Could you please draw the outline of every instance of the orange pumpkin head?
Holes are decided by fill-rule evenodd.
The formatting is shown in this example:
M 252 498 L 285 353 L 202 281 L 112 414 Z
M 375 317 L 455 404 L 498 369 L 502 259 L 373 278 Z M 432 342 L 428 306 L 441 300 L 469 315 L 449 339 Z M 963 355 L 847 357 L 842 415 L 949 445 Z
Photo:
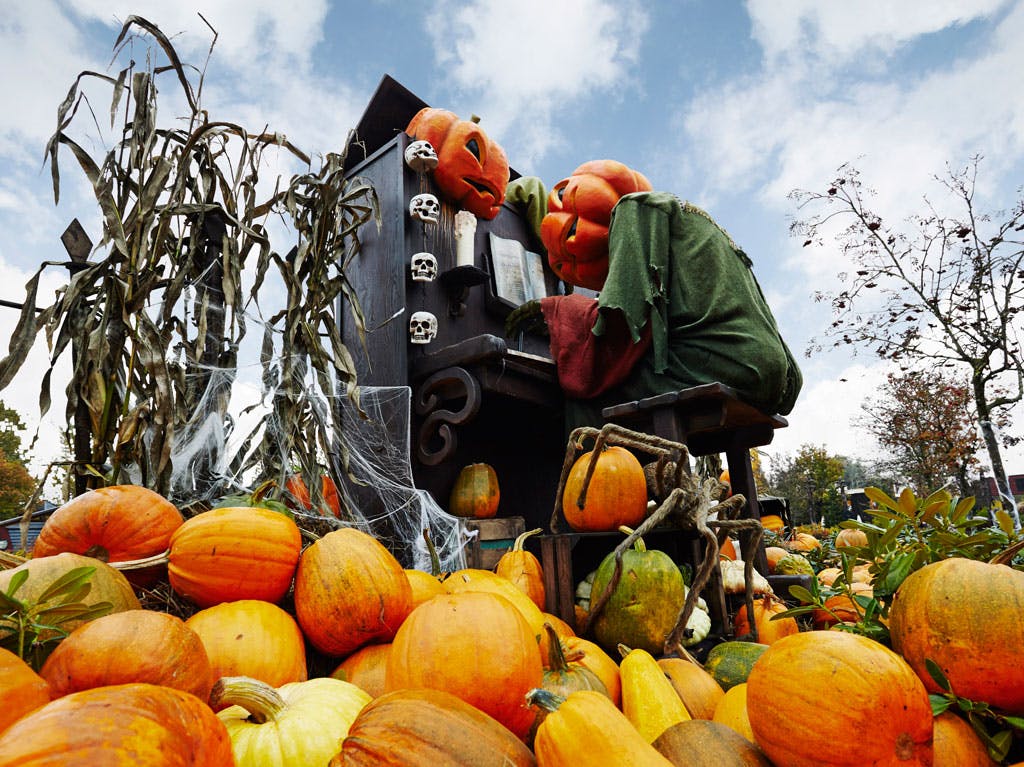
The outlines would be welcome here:
M 492 518 L 496 516 L 500 500 L 500 488 L 496 472 L 493 467 L 485 463 L 472 463 L 462 468 L 455 481 L 450 495 L 449 510 L 454 516 L 482 519 Z
M 438 157 L 438 166 L 433 172 L 433 178 L 444 197 L 480 218 L 490 220 L 496 217 L 503 201 L 510 174 L 509 164 L 504 150 L 485 133 L 476 120 L 461 120 L 454 113 L 447 110 L 426 107 L 416 114 L 404 131 L 415 140 L 427 140 L 434 148 Z
M 596 160 L 582 164 L 567 178 L 556 184 L 549 195 L 547 212 L 541 224 L 541 238 L 547 251 L 550 266 L 559 277 L 568 283 L 593 290 L 601 290 L 608 273 L 608 239 L 612 210 L 624 194 L 652 190 L 650 182 L 640 173 L 619 162 L 611 160 Z

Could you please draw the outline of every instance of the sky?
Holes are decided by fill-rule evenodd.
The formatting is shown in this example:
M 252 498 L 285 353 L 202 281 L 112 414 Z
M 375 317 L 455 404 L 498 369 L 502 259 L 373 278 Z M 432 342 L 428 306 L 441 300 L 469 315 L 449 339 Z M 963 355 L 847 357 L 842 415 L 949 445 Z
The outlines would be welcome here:
M 840 165 L 852 161 L 878 195 L 873 204 L 890 220 L 903 219 L 938 191 L 935 176 L 982 155 L 977 202 L 994 210 L 1012 205 L 1024 175 L 1024 0 L 863 0 L 857 3 L 824 3 L 817 0 L 603 0 L 438 2 L 278 0 L 0 0 L 0 103 L 6 104 L 0 131 L 0 300 L 21 302 L 26 282 L 42 261 L 66 259 L 58 237 L 76 215 L 98 241 L 96 206 L 65 155 L 61 204 L 55 205 L 42 149 L 55 128 L 57 107 L 80 71 L 114 72 L 111 50 L 122 23 L 131 14 L 147 17 L 171 37 L 183 60 L 202 66 L 217 33 L 204 84 L 204 105 L 216 118 L 277 131 L 313 155 L 339 150 L 385 73 L 431 105 L 482 118 L 483 128 L 504 148 L 515 171 L 540 177 L 549 188 L 588 159 L 616 159 L 646 174 L 656 189 L 672 192 L 707 210 L 752 257 L 755 274 L 804 375 L 804 388 L 788 424 L 764 450 L 768 468 L 803 445 L 823 446 L 831 453 L 870 461 L 878 452 L 871 438 L 854 424 L 867 397 L 875 394 L 888 369 L 867 352 L 803 354 L 830 321 L 827 307 L 812 300 L 813 291 L 834 289 L 846 264 L 837 248 L 804 249 L 788 232 L 799 212 L 788 194 L 795 189 L 824 189 Z M 38 422 L 38 385 L 47 358 L 40 342 L 30 363 L 0 397 L 33 424 Z M 35 462 L 54 452 L 64 408 L 57 402 L 41 427 Z M 64 281 L 63 269 L 45 271 L 40 302 Z M 0 339 L 10 337 L 18 312 L 0 307 Z M 1024 451 L 1005 452 L 1008 473 L 1024 473 Z

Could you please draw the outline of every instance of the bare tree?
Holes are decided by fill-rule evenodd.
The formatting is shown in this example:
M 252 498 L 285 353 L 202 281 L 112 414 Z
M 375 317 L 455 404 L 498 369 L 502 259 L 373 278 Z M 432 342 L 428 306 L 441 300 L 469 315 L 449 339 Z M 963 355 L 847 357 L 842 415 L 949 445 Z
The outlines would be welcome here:
M 1018 315 L 1024 307 L 1024 218 L 1024 190 L 1019 190 L 1012 209 L 987 213 L 975 208 L 975 190 L 980 157 L 974 157 L 967 166 L 937 178 L 955 201 L 959 212 L 957 216 L 942 215 L 926 196 L 923 200 L 924 210 L 893 226 L 868 206 L 874 192 L 863 185 L 858 169 L 849 164 L 840 167 L 834 180 L 822 191 L 795 190 L 791 195 L 800 210 L 812 211 L 810 217 L 793 222 L 790 234 L 803 238 L 805 246 L 822 245 L 826 227 L 847 224 L 834 238 L 856 271 L 839 275 L 846 286 L 836 292 L 817 292 L 815 300 L 831 302 L 834 317 L 824 336 L 833 346 L 852 345 L 870 348 L 878 357 L 898 362 L 904 371 L 914 368 L 961 367 L 968 374 L 979 425 L 998 486 L 1013 509 L 993 418 L 1024 398 L 1024 358 L 1020 347 Z M 822 341 L 815 338 L 807 354 L 821 349 Z

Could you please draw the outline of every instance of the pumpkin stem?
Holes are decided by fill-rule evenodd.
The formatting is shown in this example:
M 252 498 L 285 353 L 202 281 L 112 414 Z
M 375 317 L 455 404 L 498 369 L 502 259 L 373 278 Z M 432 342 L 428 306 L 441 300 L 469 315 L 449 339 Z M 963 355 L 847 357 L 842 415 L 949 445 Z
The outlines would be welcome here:
M 549 642 L 549 667 L 552 671 L 563 672 L 568 671 L 570 667 L 563 648 L 561 640 L 554 627 L 550 622 L 545 622 L 544 626 Z
M 216 710 L 226 706 L 237 705 L 249 712 L 249 720 L 262 725 L 268 721 L 275 721 L 282 710 L 286 707 L 286 703 L 277 690 L 264 682 L 245 676 L 221 677 L 213 686 L 208 704 Z
M 95 544 L 87 549 L 83 555 L 94 558 L 109 564 L 109 553 L 107 549 L 99 544 Z
M 473 113 L 470 117 L 470 121 L 474 123 L 475 124 L 479 124 L 481 120 L 481 117 Z
M 515 539 L 512 549 L 515 552 L 520 552 L 524 550 L 523 546 L 525 539 L 531 536 L 542 532 L 542 528 L 536 528 L 529 531 L 527 531 L 521 534 Z
M 565 698 L 543 688 L 533 688 L 526 695 L 527 705 L 536 706 L 549 713 L 557 711 L 561 704 L 565 702 Z
M 638 552 L 646 552 L 646 547 L 645 543 L 641 537 L 638 537 L 634 542 L 634 550 Z M 635 530 L 625 525 L 619 526 L 618 530 L 628 536 L 632 535 Z
M 151 556 L 138 559 L 114 562 L 107 563 L 112 567 L 119 570 L 133 570 L 167 563 L 169 560 L 169 549 Z
M 439 578 L 441 574 L 439 557 L 435 546 L 431 538 L 428 527 L 423 529 L 423 537 L 425 541 L 429 555 L 431 564 L 431 575 Z
M 617 649 L 620 655 L 624 659 L 631 651 L 632 653 L 632 648 L 629 647 L 622 643 L 617 643 Z

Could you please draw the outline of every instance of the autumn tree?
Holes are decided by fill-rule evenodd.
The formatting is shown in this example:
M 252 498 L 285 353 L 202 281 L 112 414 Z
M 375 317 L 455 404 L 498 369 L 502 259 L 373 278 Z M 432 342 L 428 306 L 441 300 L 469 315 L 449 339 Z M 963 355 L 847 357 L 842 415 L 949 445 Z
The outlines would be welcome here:
M 833 238 L 853 267 L 853 274 L 840 274 L 844 287 L 835 292 L 820 291 L 815 298 L 831 303 L 834 319 L 823 336 L 835 346 L 849 345 L 868 348 L 881 358 L 899 363 L 905 370 L 920 366 L 959 368 L 967 375 L 978 424 L 998 486 L 1009 491 L 995 427 L 996 417 L 1024 397 L 1024 360 L 1019 342 L 1019 315 L 1024 305 L 1024 189 L 1008 211 L 984 212 L 974 205 L 979 156 L 964 167 L 938 179 L 958 211 L 957 215 L 942 214 L 926 196 L 922 211 L 899 224 L 889 222 L 868 205 L 874 193 L 862 184 L 859 171 L 847 163 L 822 191 L 795 190 L 790 196 L 809 217 L 792 223 L 791 233 L 802 238 L 805 246 L 823 246 L 825 237 Z M 821 349 L 822 340 L 815 339 L 808 353 Z M 846 227 L 833 235 L 835 225 Z
M 20 434 L 25 428 L 20 415 L 16 410 L 9 408 L 0 399 L 0 519 L 8 519 L 21 513 L 26 502 L 31 496 L 35 488 L 35 481 L 27 469 Z
M 919 493 L 928 493 L 955 479 L 957 492 L 963 495 L 971 495 L 971 476 L 980 465 L 976 455 L 981 448 L 974 413 L 974 402 L 970 387 L 955 380 L 952 376 L 937 371 L 927 372 L 912 371 L 904 374 L 889 373 L 877 396 L 868 398 L 861 407 L 865 414 L 857 423 L 866 430 L 890 456 L 888 465 Z
M 842 486 L 844 474 L 844 463 L 841 457 L 830 455 L 823 447 L 804 444 L 794 457 L 784 456 L 780 459 L 778 468 L 771 474 L 772 493 L 789 499 L 792 518 L 795 524 L 814 523 L 824 517 L 826 525 L 832 525 L 845 518 L 846 506 Z

